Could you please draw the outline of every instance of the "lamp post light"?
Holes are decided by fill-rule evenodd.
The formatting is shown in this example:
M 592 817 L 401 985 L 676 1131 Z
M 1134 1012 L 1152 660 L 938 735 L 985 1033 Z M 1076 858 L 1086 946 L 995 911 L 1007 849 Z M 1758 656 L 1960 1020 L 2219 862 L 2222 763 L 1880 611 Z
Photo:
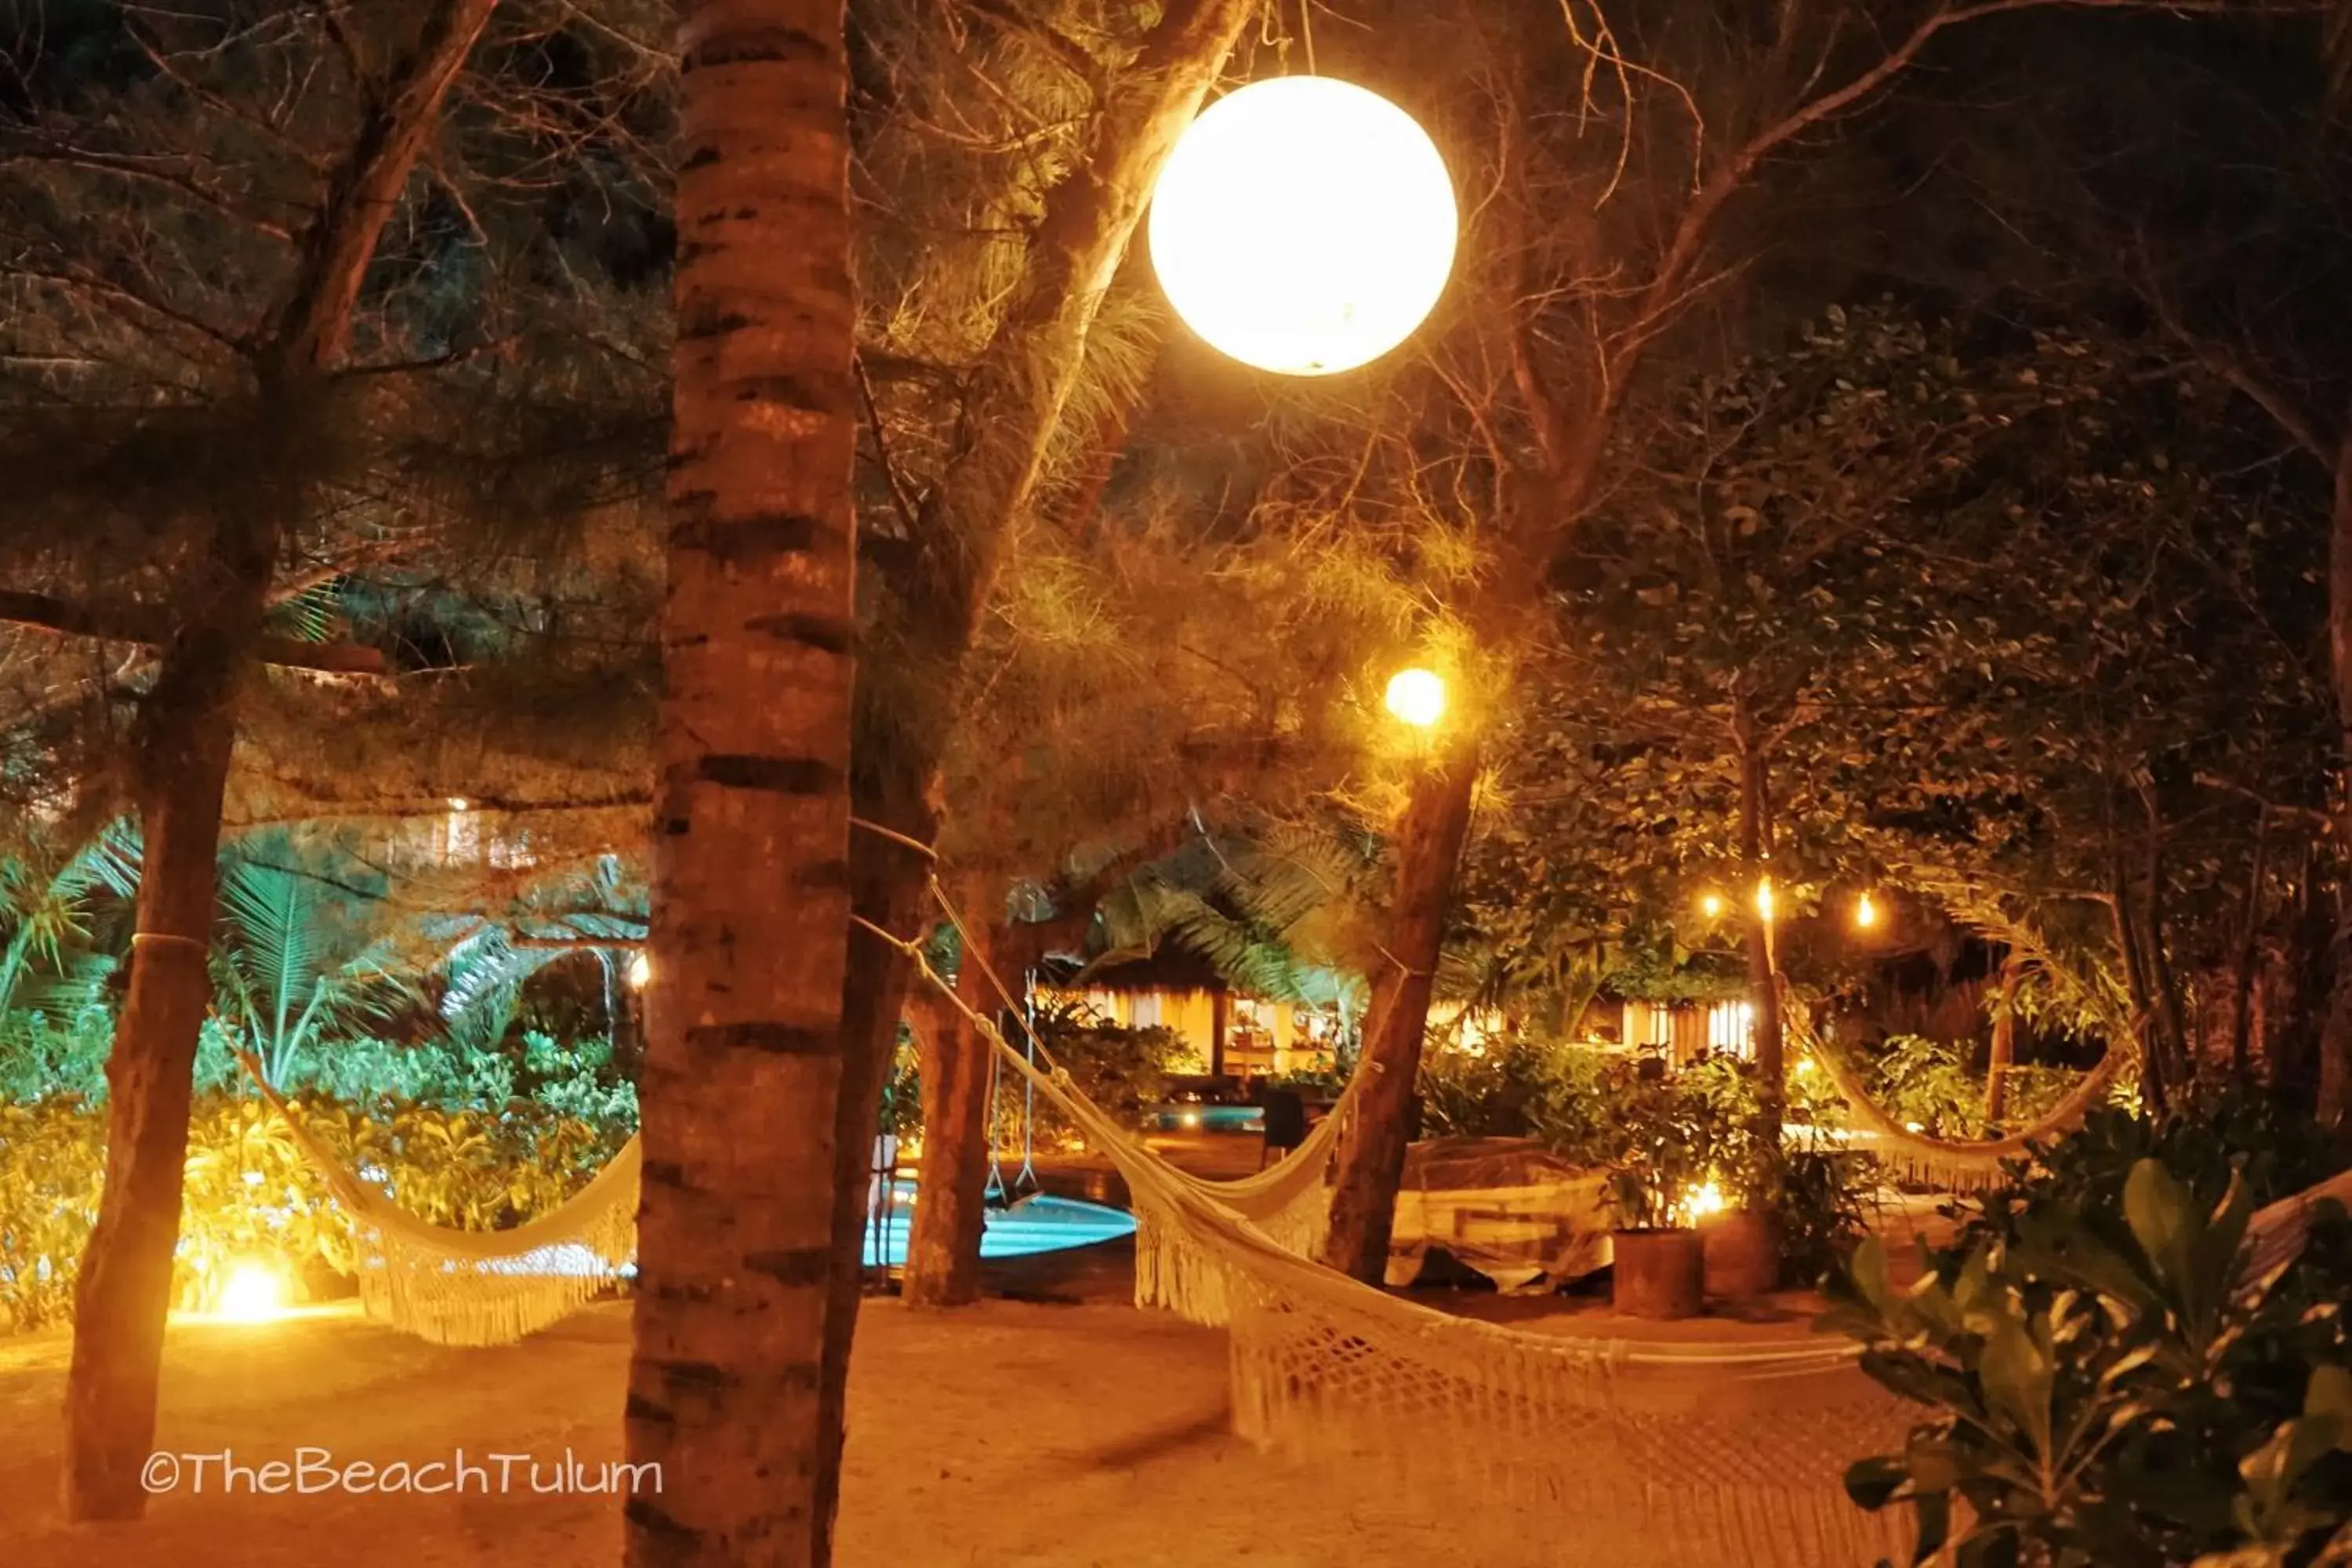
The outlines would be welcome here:
M 1447 704 L 1447 690 L 1443 678 L 1426 668 L 1412 668 L 1397 672 L 1387 685 L 1383 703 L 1391 714 L 1406 724 L 1424 731 L 1434 727 L 1443 717 Z
M 1858 896 L 1853 910 L 1853 922 L 1857 929 L 1867 931 L 1875 927 L 1878 921 L 1879 914 L 1876 905 L 1868 892 L 1864 891 Z
M 1445 288 L 1457 242 L 1458 211 L 1451 177 L 1434 144 L 1410 114 L 1366 89 L 1326 77 L 1274 78 L 1240 88 L 1206 109 L 1181 136 L 1155 184 L 1147 242 L 1162 289 L 1178 315 L 1212 347 L 1246 364 L 1284 374 L 1316 377 L 1357 368 L 1396 347 L 1423 321 Z

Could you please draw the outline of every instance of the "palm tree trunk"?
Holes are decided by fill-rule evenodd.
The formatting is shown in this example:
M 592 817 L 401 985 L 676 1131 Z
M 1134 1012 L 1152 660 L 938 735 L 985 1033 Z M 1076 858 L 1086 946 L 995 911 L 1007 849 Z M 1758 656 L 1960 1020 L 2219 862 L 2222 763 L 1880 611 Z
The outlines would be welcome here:
M 144 1510 L 139 1471 L 152 1447 L 163 1336 L 170 1302 L 196 1043 L 212 992 L 207 967 L 224 795 L 236 734 L 235 698 L 259 636 L 283 530 L 301 498 L 273 491 L 266 476 L 251 503 L 217 521 L 192 601 L 202 607 L 163 652 L 134 738 L 145 844 L 128 991 L 110 1058 L 108 1164 L 100 1207 L 76 1282 L 75 1339 L 68 1387 L 64 1500 L 68 1518 L 83 1521 L 135 1519 Z M 412 51 L 369 104 L 297 254 L 293 279 L 255 361 L 265 421 L 288 435 L 301 429 L 321 383 L 342 359 L 367 267 L 446 97 L 489 17 L 496 0 L 444 0 L 427 14 Z
M 861 1204 L 869 1137 L 844 1149 L 845 1106 L 864 1089 L 843 1016 L 850 915 L 849 764 L 854 628 L 855 306 L 850 270 L 844 0 L 680 0 L 681 110 L 671 512 L 652 949 L 655 986 L 642 1100 L 645 1170 L 625 1436 L 631 1462 L 659 1466 L 659 1492 L 639 1489 L 625 1511 L 625 1561 L 639 1567 L 803 1568 L 830 1561 L 838 1415 L 826 1407 L 824 1371 L 847 1256 L 835 1242 L 843 1167 L 855 1164 Z
M 1434 974 L 1442 949 L 1449 897 L 1467 832 L 1476 765 L 1475 751 L 1462 745 L 1444 755 L 1417 777 L 1396 835 L 1394 890 L 1385 926 L 1388 943 L 1366 1021 L 1359 1073 L 1364 1076 L 1349 1125 L 1340 1130 L 1324 1261 L 1332 1268 L 1375 1285 L 1383 1281 Z
M 923 1032 L 922 1088 L 925 1109 L 923 1151 L 903 1286 L 903 1300 L 914 1306 L 951 1307 L 972 1304 L 981 1295 L 980 1256 L 991 1145 L 990 1110 L 992 1047 L 958 1008 L 936 997 L 929 1007 L 932 1026 Z M 1004 905 L 1001 890 L 974 883 L 961 902 L 974 941 L 962 955 L 955 984 L 964 1007 L 991 1017 L 1003 1008 L 982 966 L 1006 951 L 999 917 Z

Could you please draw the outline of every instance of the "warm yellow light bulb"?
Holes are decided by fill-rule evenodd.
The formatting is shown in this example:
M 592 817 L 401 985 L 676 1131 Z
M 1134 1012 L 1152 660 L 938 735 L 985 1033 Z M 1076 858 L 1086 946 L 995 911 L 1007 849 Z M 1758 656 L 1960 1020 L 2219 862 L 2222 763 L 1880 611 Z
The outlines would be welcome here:
M 652 977 L 652 968 L 648 955 L 641 950 L 633 956 L 627 969 L 627 982 L 632 989 L 642 990 L 648 984 Z
M 1726 1198 L 1717 1180 L 1711 1179 L 1685 1195 L 1681 1205 L 1685 1219 L 1695 1222 L 1724 1212 L 1727 1206 Z
M 263 1322 L 282 1315 L 286 1309 L 287 1283 L 279 1270 L 269 1263 L 247 1260 L 235 1266 L 222 1288 L 217 1300 L 216 1315 L 226 1321 Z
M 1457 244 L 1458 213 L 1451 178 L 1434 144 L 1412 117 L 1374 92 L 1334 79 L 1298 75 L 1244 85 L 1211 106 L 1183 132 L 1157 181 L 1149 222 L 1148 247 L 1163 291 L 1185 323 L 1219 352 L 1258 368 L 1296 375 L 1325 375 L 1365 364 L 1402 342 L 1431 311 L 1445 287 Z
M 1865 930 L 1874 927 L 1878 919 L 1878 911 L 1874 901 L 1868 893 L 1864 892 L 1858 897 L 1854 909 L 1854 922 L 1857 927 Z
M 1384 700 L 1386 708 L 1397 719 L 1414 727 L 1426 729 L 1434 726 L 1443 715 L 1448 700 L 1444 679 L 1428 669 L 1408 668 L 1396 674 L 1387 685 Z
M 1765 921 L 1770 921 L 1774 917 L 1775 903 L 1773 889 L 1769 876 L 1759 879 L 1755 895 L 1756 906 L 1759 914 Z
M 1721 917 L 1725 908 L 1724 900 L 1719 894 L 1710 891 L 1703 895 L 1700 904 L 1703 914 L 1710 919 Z

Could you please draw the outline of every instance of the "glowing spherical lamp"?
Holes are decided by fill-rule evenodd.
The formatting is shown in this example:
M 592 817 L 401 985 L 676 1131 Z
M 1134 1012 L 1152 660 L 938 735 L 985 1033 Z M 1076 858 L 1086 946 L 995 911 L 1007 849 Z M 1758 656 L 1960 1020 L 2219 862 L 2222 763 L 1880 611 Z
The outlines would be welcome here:
M 1447 700 L 1444 679 L 1434 673 L 1423 668 L 1409 668 L 1395 674 L 1385 689 L 1384 703 L 1390 713 L 1405 723 L 1423 730 L 1434 726 L 1443 716 Z
M 1874 902 L 1868 893 L 1864 892 L 1858 897 L 1853 910 L 1854 924 L 1861 929 L 1867 930 L 1876 926 L 1879 912 Z
M 1452 180 L 1434 144 L 1411 115 L 1368 89 L 1325 77 L 1280 77 L 1244 86 L 1214 103 L 1183 133 L 1158 178 L 1147 241 L 1160 285 L 1178 315 L 1212 347 L 1255 367 L 1294 375 L 1327 375 L 1362 365 L 1402 342 L 1435 306 L 1450 272 L 1457 238 L 1457 209 Z
M 1713 919 L 1720 917 L 1724 913 L 1725 902 L 1719 894 L 1710 891 L 1703 895 L 1700 901 L 1702 912 L 1706 918 Z

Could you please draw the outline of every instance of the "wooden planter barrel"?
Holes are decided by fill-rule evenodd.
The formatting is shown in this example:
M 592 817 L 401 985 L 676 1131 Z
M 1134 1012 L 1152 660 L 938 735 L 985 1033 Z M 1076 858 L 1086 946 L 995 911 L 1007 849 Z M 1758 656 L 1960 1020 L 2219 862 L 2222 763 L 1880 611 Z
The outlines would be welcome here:
M 1620 1313 L 1654 1320 L 1675 1320 L 1698 1315 L 1704 1303 L 1705 1254 L 1700 1233 L 1688 1229 L 1640 1229 L 1615 1232 L 1612 1304 Z
M 1705 1289 L 1706 1295 L 1738 1300 L 1759 1297 L 1779 1289 L 1783 1267 L 1777 1236 L 1767 1215 L 1738 1209 L 1703 1218 L 1698 1227 L 1703 1247 Z

